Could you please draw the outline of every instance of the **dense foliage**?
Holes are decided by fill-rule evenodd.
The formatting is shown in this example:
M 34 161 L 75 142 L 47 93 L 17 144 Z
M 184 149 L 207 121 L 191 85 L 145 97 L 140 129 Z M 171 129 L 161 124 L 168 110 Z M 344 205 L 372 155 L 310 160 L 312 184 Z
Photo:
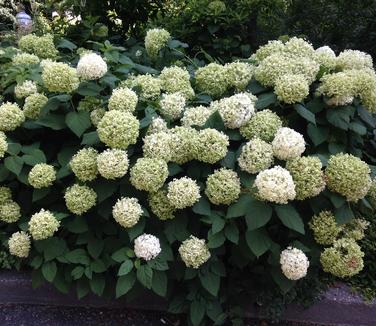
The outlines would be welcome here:
M 133 297 L 144 293 L 144 287 L 168 299 L 170 312 L 188 314 L 190 324 L 236 322 L 242 315 L 241 306 L 251 298 L 261 304 L 284 304 L 304 295 L 309 300 L 312 293 L 306 289 L 321 289 L 320 276 L 325 273 L 346 279 L 359 273 L 364 267 L 362 240 L 369 224 L 361 215 L 373 215 L 376 201 L 374 135 L 376 103 L 376 78 L 371 57 L 363 52 L 348 50 L 337 55 L 328 47 L 315 49 L 304 39 L 292 38 L 286 42 L 272 41 L 255 52 L 250 59 L 223 64 L 213 62 L 209 64 L 184 56 L 186 44 L 172 38 L 165 29 L 148 30 L 144 43 L 126 47 L 116 46 L 107 41 L 86 43 L 86 48 L 79 48 L 70 40 L 50 35 L 28 35 L 21 38 L 17 47 L 3 47 L 0 51 L 2 101 L 0 107 L 0 214 L 2 236 L 18 265 L 32 267 L 34 285 L 48 281 L 65 293 L 74 286 L 80 299 L 91 291 L 98 295 Z

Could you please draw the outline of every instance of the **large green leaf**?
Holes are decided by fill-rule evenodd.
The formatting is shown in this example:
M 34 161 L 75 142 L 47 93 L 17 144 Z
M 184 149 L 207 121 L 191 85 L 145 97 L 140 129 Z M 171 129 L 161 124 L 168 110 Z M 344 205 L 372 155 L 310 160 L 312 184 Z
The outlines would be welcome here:
M 317 146 L 323 143 L 328 139 L 329 135 L 329 128 L 323 127 L 314 126 L 313 124 L 309 124 L 307 127 L 307 131 L 308 135 L 312 141 L 315 146 Z
M 87 112 L 71 112 L 67 114 L 65 121 L 67 125 L 74 133 L 77 137 L 81 137 L 82 134 L 91 126 L 91 122 L 89 113 Z
M 222 131 L 226 130 L 225 129 L 224 123 L 218 111 L 215 111 L 208 119 L 205 124 L 204 127 L 205 128 L 211 128 L 216 129 Z
M 354 214 L 349 204 L 349 203 L 346 202 L 340 207 L 336 209 L 334 214 L 335 216 L 335 218 L 338 224 L 344 224 L 350 221 L 355 218 Z
M 137 273 L 137 278 L 140 283 L 145 287 L 149 289 L 151 289 L 152 285 L 153 272 L 152 268 L 148 265 L 142 265 L 138 268 Z
M 274 92 L 270 92 L 268 93 L 259 95 L 256 104 L 256 108 L 257 110 L 261 110 L 268 107 L 277 102 L 277 97 Z
M 245 219 L 249 230 L 254 230 L 263 226 L 267 224 L 271 218 L 272 216 L 272 209 L 267 203 L 259 201 L 253 201 L 248 211 L 245 216 Z
M 290 229 L 298 232 L 302 234 L 305 234 L 304 225 L 303 221 L 296 209 L 292 206 L 288 204 L 284 205 L 275 205 L 274 207 L 277 215 L 284 225 Z
M 4 164 L 5 166 L 8 170 L 16 175 L 19 175 L 22 169 L 24 163 L 23 159 L 17 156 L 9 156 L 11 157 L 6 157 L 4 160 Z
M 152 290 L 157 294 L 162 297 L 165 297 L 167 293 L 167 283 L 168 281 L 166 273 L 162 271 L 153 271 L 152 286 Z
M 316 121 L 314 113 L 313 113 L 307 109 L 307 108 L 300 104 L 296 104 L 295 103 L 294 108 L 298 114 L 306 120 L 312 123 L 312 124 L 316 125 Z
M 118 276 L 122 276 L 128 274 L 133 268 L 133 262 L 129 259 L 128 259 L 124 261 L 119 268 L 118 272 Z
M 196 326 L 200 325 L 200 324 L 204 317 L 206 308 L 205 304 L 199 301 L 193 301 L 190 306 L 190 318 L 193 325 Z
M 238 217 L 246 215 L 246 214 L 252 206 L 253 201 L 252 197 L 248 194 L 242 194 L 237 201 L 228 208 L 226 218 L 231 218 Z
M 78 248 L 80 249 L 75 249 L 65 254 L 65 258 L 71 263 L 78 264 L 89 265 L 90 261 L 90 260 L 85 250 Z
M 57 267 L 55 262 L 51 261 L 47 262 L 45 262 L 42 266 L 42 273 L 45 279 L 49 282 L 53 282 L 57 272 Z
M 256 230 L 251 230 L 247 231 L 245 235 L 248 246 L 251 250 L 256 256 L 257 257 L 259 257 L 265 253 L 270 247 L 272 243 L 271 239 L 270 238 L 265 229 L 258 229 Z
M 203 273 L 199 273 L 199 277 L 201 284 L 208 292 L 214 296 L 217 296 L 220 286 L 220 277 L 217 275 L 208 271 L 207 271 Z
M 23 155 L 22 160 L 28 165 L 33 166 L 39 163 L 46 163 L 46 157 L 44 153 L 39 149 L 35 149 L 33 150 L 27 154 Z
M 202 215 L 210 216 L 211 214 L 211 210 L 209 201 L 204 197 L 202 196 L 198 202 L 192 207 L 192 211 L 197 214 Z
M 119 277 L 116 285 L 116 298 L 118 298 L 127 293 L 133 286 L 136 280 L 136 276 L 134 272 L 131 272 L 126 275 Z

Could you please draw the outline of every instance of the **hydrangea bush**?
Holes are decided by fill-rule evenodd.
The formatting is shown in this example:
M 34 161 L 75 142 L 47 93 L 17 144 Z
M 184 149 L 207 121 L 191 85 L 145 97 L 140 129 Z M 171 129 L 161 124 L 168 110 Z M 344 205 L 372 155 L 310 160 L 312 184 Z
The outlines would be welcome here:
M 146 35 L 145 46 L 127 49 L 109 43 L 92 43 L 89 49 L 79 49 L 69 40 L 55 40 L 50 36 L 26 36 L 20 39 L 18 48 L 5 48 L 0 51 L 2 101 L 0 105 L 0 216 L 2 232 L 7 235 L 10 254 L 18 257 L 20 264 L 32 268 L 35 286 L 46 280 L 65 293 L 74 287 L 80 299 L 88 294 L 134 297 L 146 288 L 167 299 L 170 312 L 188 312 L 190 324 L 198 325 L 206 319 L 219 324 L 239 316 L 239 307 L 258 289 L 278 289 L 283 295 L 304 284 L 309 278 L 325 272 L 345 279 L 362 271 L 364 254 L 358 242 L 363 238 L 368 224 L 361 216 L 374 211 L 376 201 L 374 176 L 376 159 L 375 150 L 376 77 L 371 57 L 363 52 L 347 50 L 337 56 L 329 47 L 323 47 L 315 50 L 309 42 L 299 38 L 269 42 L 249 58 L 225 64 L 214 62 L 207 64 L 183 56 L 185 44 L 173 39 L 166 30 L 153 29 Z M 44 43 L 48 51 L 39 51 Z

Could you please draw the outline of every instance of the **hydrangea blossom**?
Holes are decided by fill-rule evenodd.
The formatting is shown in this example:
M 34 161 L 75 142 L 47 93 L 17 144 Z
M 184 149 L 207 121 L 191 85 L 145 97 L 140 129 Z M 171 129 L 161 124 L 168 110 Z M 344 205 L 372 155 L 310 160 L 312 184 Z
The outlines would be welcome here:
M 30 80 L 27 80 L 22 83 L 15 86 L 15 90 L 14 91 L 16 98 L 21 99 L 28 97 L 29 95 L 37 93 L 38 89 L 36 84 L 35 82 Z
M 198 69 L 197 68 L 196 75 L 196 83 L 199 90 L 207 94 L 216 98 L 224 94 L 228 87 L 228 79 L 227 72 L 225 67 L 216 63 L 211 63 L 206 66 Z
M 249 173 L 254 174 L 269 168 L 274 162 L 273 150 L 271 145 L 262 140 L 258 138 L 254 138 L 248 142 L 242 147 L 238 162 L 240 169 Z
M 302 135 L 292 129 L 285 127 L 278 130 L 272 143 L 274 155 L 281 160 L 287 160 L 295 158 L 300 156 L 305 150 L 305 141 Z
M 299 249 L 291 247 L 289 247 L 282 251 L 280 257 L 281 270 L 286 277 L 291 280 L 297 280 L 302 278 L 306 276 L 309 265 L 309 261 L 307 257 L 304 252 Z
M 166 220 L 175 218 L 174 214 L 175 208 L 170 202 L 167 196 L 167 191 L 163 189 L 159 189 L 157 192 L 151 193 L 150 192 L 148 200 L 151 211 L 161 220 Z
M 13 103 L 7 102 L 0 105 L 0 131 L 12 131 L 19 127 L 25 120 L 25 117 L 23 112 L 16 103 Z
M 145 47 L 146 51 L 151 58 L 154 59 L 156 58 L 159 52 L 162 48 L 166 46 L 171 37 L 169 32 L 167 30 L 159 28 L 153 28 L 155 29 L 148 30 L 145 39 Z
M 84 148 L 78 151 L 72 158 L 69 163 L 70 167 L 77 178 L 82 181 L 91 181 L 96 179 L 98 173 L 97 160 L 98 153 L 96 149 L 90 147 L 88 148 Z
M 166 132 L 157 132 L 152 134 L 148 135 L 144 138 L 143 151 L 145 157 L 150 158 L 154 158 L 163 160 L 167 162 L 171 159 L 171 150 L 170 146 L 171 140 L 171 135 Z
M 52 92 L 65 93 L 71 93 L 78 88 L 79 84 L 79 80 L 76 69 L 71 67 L 65 63 L 57 62 L 48 62 L 43 68 L 42 74 L 42 78 L 44 85 L 48 91 Z
M 34 65 L 39 64 L 40 60 L 39 57 L 33 54 L 25 53 L 17 53 L 12 59 L 12 64 L 17 66 L 18 65 L 26 65 L 24 66 L 30 65 Z
M 248 85 L 251 80 L 253 76 L 254 67 L 248 63 L 244 62 L 234 61 L 236 62 L 229 63 L 225 65 L 226 71 L 227 72 L 229 85 L 239 91 L 244 91 Z
M 130 171 L 130 182 L 136 189 L 145 191 L 154 192 L 161 188 L 166 180 L 168 176 L 168 167 L 166 162 L 162 160 L 158 159 L 148 158 L 139 158 L 135 164 Z
M 213 164 L 217 162 L 225 157 L 228 151 L 227 149 L 229 145 L 229 137 L 222 132 L 211 128 L 207 128 L 200 131 L 198 137 L 198 144 L 196 148 L 196 153 L 195 155 L 197 160 L 201 161 L 206 163 Z
M 56 179 L 56 173 L 55 168 L 51 165 L 50 165 L 43 163 L 39 163 L 34 166 L 29 173 L 28 177 L 28 181 L 31 186 L 37 189 L 38 189 L 51 186 Z
M 183 241 L 178 250 L 181 258 L 187 267 L 191 267 L 192 268 L 197 269 L 206 262 L 208 261 L 211 256 L 210 252 L 206 244 L 204 239 L 200 239 L 192 235 L 189 238 Z
M 206 122 L 213 112 L 213 109 L 209 107 L 201 106 L 202 105 L 195 107 L 190 107 L 185 110 L 183 116 L 181 120 L 183 126 L 187 127 L 196 126 L 200 126 L 200 127 L 204 126 Z
M 372 57 L 368 54 L 364 52 L 356 50 L 350 50 L 348 49 L 343 51 L 338 55 L 337 60 L 337 67 L 342 70 L 355 69 L 360 69 L 369 68 L 373 69 L 373 62 Z
M 33 34 L 22 36 L 18 43 L 19 48 L 23 51 L 31 53 L 36 55 L 40 58 L 45 59 L 50 58 L 52 59 L 57 57 L 58 51 L 55 47 L 54 42 L 53 35 L 49 34 L 46 34 L 42 36 L 37 36 Z
M 201 197 L 200 192 L 200 188 L 195 181 L 188 177 L 183 177 L 179 179 L 175 179 L 168 183 L 168 188 L 167 197 L 173 207 L 177 209 L 182 209 L 193 206 Z
M 123 177 L 127 173 L 129 164 L 128 156 L 126 151 L 118 149 L 108 149 L 100 153 L 97 157 L 97 166 L 99 174 L 106 179 L 112 180 L 114 179 Z
M 308 83 L 306 79 L 303 75 L 295 74 L 287 74 L 280 77 L 276 80 L 275 87 L 274 91 L 277 96 L 278 100 L 284 102 L 288 104 L 292 104 L 294 103 L 303 101 L 307 97 L 309 93 L 309 87 Z
M 148 128 L 147 133 L 149 135 L 155 133 L 168 131 L 167 124 L 165 120 L 163 118 L 159 117 L 153 117 L 153 118 Z
M 0 220 L 6 223 L 13 223 L 18 221 L 21 216 L 21 209 L 19 205 L 15 202 L 11 200 L 6 201 L 0 205 Z
M 35 120 L 36 119 L 40 116 L 41 109 L 47 104 L 48 100 L 48 99 L 45 95 L 37 93 L 33 94 L 29 95 L 31 96 L 26 97 L 25 102 L 23 108 L 24 117 Z
M 171 161 L 179 164 L 183 164 L 193 159 L 197 156 L 199 145 L 199 132 L 192 128 L 182 127 L 178 126 L 171 129 L 171 141 L 170 145 L 171 153 Z
M 114 89 L 108 103 L 108 106 L 109 110 L 117 110 L 121 111 L 134 112 L 136 108 L 138 101 L 138 97 L 136 93 L 128 88 L 120 88 Z
M 47 210 L 41 209 L 40 212 L 36 213 L 32 215 L 28 224 L 29 228 L 29 232 L 34 240 L 41 240 L 46 239 L 52 236 L 58 229 L 61 223 L 56 218 L 51 212 Z
M 148 100 L 152 100 L 158 98 L 161 92 L 161 90 L 162 84 L 160 79 L 152 76 L 152 75 L 147 74 L 145 75 L 140 75 L 135 78 L 132 84 L 133 87 L 138 87 L 140 90 L 140 96 L 145 99 Z
M 179 92 L 181 94 L 187 99 L 191 99 L 194 95 L 194 91 L 191 85 L 189 72 L 185 68 L 181 68 L 177 66 L 173 66 L 171 67 L 165 67 L 161 72 L 159 79 L 160 80 L 162 89 L 168 94 L 175 93 Z
M 262 46 L 257 50 L 255 54 L 253 54 L 251 58 L 259 63 L 263 61 L 266 58 L 273 54 L 282 53 L 283 53 L 284 49 L 284 45 L 282 41 L 278 40 L 269 40 L 268 43 Z
M 8 145 L 6 135 L 1 130 L 0 133 L 0 158 L 3 158 L 8 148 Z
M 0 205 L 1 205 L 8 201 L 12 199 L 12 193 L 10 188 L 8 187 L 0 186 Z
M 141 206 L 136 198 L 129 198 L 126 197 L 119 199 L 113 207 L 112 214 L 117 223 L 119 223 L 122 227 L 126 228 L 130 228 L 137 224 L 143 213 Z
M 323 245 L 331 245 L 335 241 L 337 237 L 340 233 L 342 229 L 336 222 L 335 218 L 332 212 L 328 211 L 322 211 L 317 215 L 313 216 L 313 217 L 309 223 L 309 228 L 313 231 L 314 237 L 316 242 Z
M 167 118 L 172 120 L 176 120 L 180 118 L 185 107 L 186 102 L 185 98 L 182 94 L 178 93 L 174 93 L 170 94 L 164 94 L 160 102 L 160 110 L 162 115 Z
M 337 63 L 336 56 L 335 52 L 328 46 L 322 46 L 324 47 L 317 48 L 315 51 L 315 60 L 322 66 L 330 71 L 334 70 L 336 66 Z
M 107 64 L 100 55 L 93 53 L 89 53 L 82 56 L 79 61 L 77 65 L 77 70 L 78 76 L 85 80 L 95 80 L 99 79 L 104 76 L 107 72 Z
M 104 116 L 106 112 L 106 110 L 102 108 L 97 108 L 90 112 L 90 116 L 91 122 L 95 127 L 97 127 L 99 123 Z
M 30 240 L 30 236 L 26 233 L 24 231 L 20 231 L 12 234 L 8 241 L 9 250 L 10 254 L 16 256 L 20 258 L 24 258 L 28 257 L 31 245 Z
M 148 261 L 157 257 L 160 253 L 162 249 L 161 248 L 160 243 L 158 238 L 152 235 L 144 233 L 136 238 L 134 242 L 134 252 L 136 256 L 136 257 L 141 258 L 147 261 Z
M 81 215 L 86 212 L 90 209 L 96 205 L 97 195 L 93 189 L 87 186 L 83 186 L 75 184 L 67 189 L 64 196 L 66 204 L 68 210 L 77 215 Z

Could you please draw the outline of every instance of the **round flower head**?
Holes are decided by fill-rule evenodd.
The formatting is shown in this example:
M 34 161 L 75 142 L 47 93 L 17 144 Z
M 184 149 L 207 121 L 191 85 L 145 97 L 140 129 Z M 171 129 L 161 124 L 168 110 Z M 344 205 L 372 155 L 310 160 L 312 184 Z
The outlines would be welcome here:
M 365 232 L 369 226 L 370 224 L 369 222 L 362 218 L 356 218 L 347 223 L 343 226 L 343 237 L 345 238 L 352 239 L 356 241 L 361 240 L 365 237 Z
M 337 58 L 337 68 L 342 69 L 340 70 L 356 69 L 360 69 L 369 68 L 373 69 L 373 62 L 372 57 L 368 54 L 367 53 L 356 50 L 345 50 L 339 54 Z
M 305 97 L 309 96 L 309 86 L 307 81 L 303 75 L 287 74 L 280 77 L 276 80 L 275 87 L 274 91 L 277 96 L 278 100 L 284 102 L 288 104 L 292 104 L 294 103 L 303 101 Z
M 141 258 L 147 261 L 148 261 L 155 258 L 160 254 L 161 250 L 161 248 L 160 243 L 158 238 L 152 235 L 144 233 L 136 238 L 134 242 L 134 252 L 136 256 L 136 257 Z
M 155 29 L 148 30 L 145 39 L 145 47 L 146 51 L 151 58 L 154 59 L 158 56 L 160 50 L 166 46 L 171 37 L 169 32 L 167 30 L 158 28 L 153 28 Z
M 136 93 L 128 88 L 119 88 L 114 90 L 113 90 L 112 94 L 109 100 L 108 105 L 109 110 L 115 110 L 133 112 L 135 111 L 138 101 L 138 97 Z
M 106 112 L 106 110 L 102 108 L 97 108 L 99 109 L 94 109 L 94 110 L 90 112 L 90 116 L 91 122 L 94 126 L 98 126 L 99 123 L 105 114 Z
M 8 145 L 6 135 L 5 136 L 4 132 L 0 131 L 0 158 L 3 158 L 8 148 Z
M 349 201 L 355 202 L 365 197 L 371 185 L 370 170 L 368 165 L 360 159 L 350 154 L 339 153 L 330 157 L 325 173 L 327 183 L 329 190 L 340 194 L 345 197 Z
M 33 94 L 32 94 L 25 99 L 24 107 L 23 108 L 23 112 L 26 118 L 33 119 L 37 119 L 40 115 L 41 109 L 45 106 L 48 101 L 48 99 L 45 95 L 37 93 Z
M 108 149 L 101 153 L 97 157 L 97 166 L 99 174 L 103 177 L 107 179 L 113 180 L 114 179 L 123 177 L 127 173 L 128 169 L 129 163 L 127 152 L 119 149 Z
M 12 64 L 15 65 L 34 65 L 39 64 L 40 60 L 38 56 L 32 54 L 26 53 L 18 53 L 20 54 L 16 54 L 12 59 Z
M 29 231 L 31 235 L 34 240 L 41 240 L 46 239 L 53 236 L 53 235 L 58 229 L 61 223 L 56 218 L 51 212 L 47 210 L 41 209 L 40 212 L 36 213 L 32 215 L 28 224 L 29 226 Z
M 285 43 L 283 51 L 289 55 L 291 56 L 304 57 L 310 57 L 314 56 L 314 49 L 312 45 L 308 42 L 302 38 L 294 37 L 290 39 Z
M 10 188 L 2 186 L 0 186 L 0 205 L 1 205 L 8 201 L 12 199 L 12 195 L 11 190 Z
M 313 83 L 316 79 L 316 77 L 320 69 L 320 65 L 313 59 L 315 58 L 301 57 L 296 57 L 292 59 L 292 61 L 293 66 L 292 67 L 291 74 L 300 75 L 304 76 L 309 85 Z
M 26 233 L 23 231 L 19 231 L 21 232 L 16 232 L 12 234 L 8 241 L 9 250 L 10 254 L 16 256 L 20 258 L 24 258 L 28 257 L 30 249 L 31 244 L 30 241 L 30 236 Z
M 211 63 L 204 67 L 197 69 L 196 74 L 196 83 L 199 90 L 213 97 L 219 97 L 225 93 L 228 87 L 228 78 L 225 67 L 216 63 Z
M 367 110 L 372 113 L 376 113 L 376 89 L 364 93 L 360 96 L 362 103 Z
M 217 16 L 218 15 L 226 10 L 226 5 L 223 1 L 217 0 L 213 0 L 215 1 L 211 1 L 208 5 L 208 8 L 209 10 L 212 14 Z
M 177 209 L 181 209 L 193 206 L 200 198 L 200 188 L 195 181 L 187 177 L 183 177 L 179 179 L 174 179 L 173 181 L 169 182 L 168 187 L 167 197 L 173 207 Z
M 200 131 L 198 136 L 198 140 L 197 151 L 195 155 L 198 160 L 206 163 L 213 164 L 217 162 L 225 157 L 227 153 L 227 149 L 229 145 L 229 137 L 222 132 L 215 129 L 208 128 Z
M 295 158 L 300 156 L 305 150 L 305 142 L 303 136 L 299 133 L 287 127 L 283 127 L 278 130 L 272 143 L 274 156 L 281 160 L 287 160 Z
M 171 158 L 171 151 L 170 147 L 171 139 L 171 135 L 166 132 L 158 132 L 146 136 L 144 139 L 143 152 L 145 157 L 150 158 L 160 159 L 168 162 Z
M 171 141 L 170 145 L 171 153 L 171 161 L 179 164 L 183 164 L 193 159 L 198 151 L 199 146 L 198 142 L 199 136 L 199 132 L 192 128 L 183 127 L 177 126 L 171 130 Z
M 283 273 L 288 279 L 293 280 L 298 280 L 306 276 L 309 265 L 309 261 L 307 257 L 304 252 L 299 249 L 291 247 L 289 247 L 282 251 L 280 255 L 280 259 L 281 269 Z
M 337 63 L 336 56 L 333 50 L 328 46 L 324 46 L 315 50 L 315 60 L 322 66 L 328 70 L 331 71 L 335 69 Z
M 144 75 L 141 75 L 137 76 L 133 82 L 133 87 L 138 87 L 140 90 L 140 96 L 145 99 L 148 100 L 152 100 L 157 98 L 160 96 L 161 88 L 161 83 L 160 79 L 152 76 L 148 74 Z
M 113 207 L 112 214 L 117 223 L 119 223 L 122 227 L 126 228 L 130 228 L 137 224 L 139 220 L 143 213 L 141 206 L 136 198 L 124 198 L 119 199 Z
M 25 121 L 25 117 L 24 114 L 17 104 L 15 103 L 6 102 L 1 105 L 0 106 L 0 131 L 12 131 L 16 129 L 18 127 Z
M 254 69 L 253 66 L 247 63 L 243 62 L 236 61 L 225 65 L 226 70 L 228 78 L 228 81 L 229 85 L 239 91 L 244 91 L 248 85 L 252 78 Z
M 200 126 L 200 127 L 204 126 L 206 122 L 213 112 L 212 108 L 202 106 L 199 106 L 195 107 L 191 107 L 186 109 L 181 120 L 183 126 L 187 127 L 196 126 Z
M 271 111 L 267 109 L 262 111 L 256 112 L 246 124 L 240 128 L 240 132 L 242 136 L 249 140 L 255 137 L 257 137 L 267 142 L 271 142 L 274 138 L 277 132 L 282 126 L 282 122 L 278 115 Z
M 43 68 L 42 75 L 42 79 L 45 87 L 51 92 L 67 93 L 71 93 L 78 88 L 79 84 L 79 80 L 76 69 L 75 69 L 64 63 L 58 62 L 52 62 L 47 64 Z
M 38 90 L 37 87 L 36 83 L 33 81 L 27 80 L 22 83 L 23 84 L 18 84 L 15 86 L 15 90 L 14 90 L 16 98 L 21 99 L 28 97 L 29 95 L 37 93 Z
M 95 80 L 99 79 L 104 76 L 107 72 L 107 65 L 100 55 L 93 53 L 89 53 L 82 56 L 79 61 L 77 65 L 77 73 L 79 77 L 85 80 Z
M 256 61 L 259 62 L 263 61 L 266 58 L 273 54 L 283 53 L 284 49 L 284 45 L 282 41 L 278 40 L 270 40 L 272 41 L 268 41 L 268 43 L 262 46 L 257 50 L 255 54 L 253 54 L 251 58 Z
M 255 111 L 254 102 L 251 97 L 246 93 L 240 93 L 230 97 L 221 99 L 220 101 L 211 103 L 212 108 L 217 109 L 226 127 L 232 129 L 239 128 L 243 126 L 248 122 Z
M 210 201 L 211 202 L 216 205 L 229 205 L 234 202 L 238 199 L 241 191 L 240 180 L 236 172 L 225 168 L 221 168 L 220 170 L 216 170 L 213 174 L 209 175 L 206 182 L 206 188 L 205 193 Z
M 99 123 L 97 128 L 99 139 L 108 146 L 112 148 L 126 149 L 130 144 L 135 144 L 137 140 L 139 133 L 139 122 L 137 118 L 133 116 L 130 112 L 126 112 L 114 110 L 105 113 L 105 114 Z
M 167 118 L 172 120 L 176 120 L 180 118 L 184 109 L 186 102 L 185 98 L 182 94 L 178 93 L 174 93 L 170 94 L 164 94 L 160 102 L 160 106 L 161 106 L 160 110 L 162 115 Z
M 178 250 L 181 257 L 186 266 L 192 268 L 197 269 L 206 262 L 208 261 L 211 256 L 208 246 L 206 244 L 204 239 L 200 239 L 192 235 L 189 238 L 183 241 Z
M 287 170 L 279 166 L 272 167 L 273 168 L 260 172 L 257 176 L 254 184 L 258 192 L 258 195 L 261 199 L 280 204 L 287 204 L 289 200 L 295 199 L 296 194 L 295 190 L 295 186 L 291 174 Z
M 56 179 L 56 172 L 53 166 L 43 163 L 39 163 L 34 166 L 30 171 L 28 177 L 28 181 L 31 186 L 37 189 L 39 189 L 51 186 Z
M 363 269 L 364 265 L 363 260 L 364 254 L 361 249 L 359 245 L 352 239 L 343 238 L 335 241 L 332 247 L 328 248 L 325 248 L 320 257 L 320 261 L 324 271 L 330 273 L 335 276 L 342 278 L 349 277 L 353 276 L 357 274 Z
M 374 209 L 376 209 L 376 179 L 374 179 L 371 184 L 371 185 L 367 194 L 369 201 Z M 0 194 L 0 202 L 1 204 L 1 199 L 2 197 Z M 0 189 L 4 188 L 5 187 L 0 187 Z M 1 191 L 0 193 L 1 195 Z
M 317 157 L 299 157 L 287 162 L 286 167 L 289 171 L 293 178 L 295 185 L 296 195 L 296 199 L 302 200 L 316 196 L 324 190 L 326 185 L 323 171 L 322 170 L 322 165 L 320 159 Z
M 166 180 L 168 176 L 168 167 L 166 162 L 162 160 L 158 159 L 148 158 L 139 158 L 134 166 L 130 169 L 130 182 L 136 189 L 145 191 L 154 192 L 161 188 Z
M 95 206 L 97 198 L 97 195 L 93 189 L 87 186 L 83 186 L 76 184 L 75 184 L 67 189 L 64 196 L 66 205 L 69 211 L 77 215 L 81 215 L 86 212 L 91 208 Z
M 162 71 L 159 77 L 161 84 L 162 89 L 168 94 L 175 93 L 179 92 L 181 94 L 187 99 L 191 99 L 194 95 L 194 91 L 191 85 L 189 72 L 185 68 L 181 68 L 177 66 L 173 66 L 171 67 L 165 67 Z
M 98 152 L 94 148 L 88 147 L 90 148 L 84 148 L 78 151 L 72 158 L 69 163 L 69 165 L 76 177 L 81 181 L 91 181 L 97 178 L 98 171 L 97 164 L 97 160 Z
M 147 133 L 149 135 L 154 133 L 163 132 L 167 132 L 168 130 L 167 124 L 165 120 L 164 120 L 160 117 L 153 117 L 151 122 L 148 128 Z
M 1 204 L 0 207 L 0 220 L 6 223 L 13 223 L 18 221 L 21 216 L 21 209 L 19 205 L 15 202 L 11 200 L 7 200 L 7 201 Z
M 90 112 L 101 107 L 102 103 L 103 102 L 99 99 L 95 97 L 91 96 L 86 96 L 85 98 L 80 101 L 78 105 L 77 110 L 81 112 L 81 111 L 86 112 Z
M 55 58 L 58 53 L 57 49 L 56 49 L 54 44 L 53 35 L 49 34 L 46 34 L 42 36 L 37 36 L 33 34 L 29 34 L 24 36 L 19 40 L 18 45 L 21 50 L 27 52 L 32 53 L 36 55 L 41 58 Z
M 151 193 L 150 192 L 148 200 L 151 211 L 161 220 L 165 220 L 172 219 L 176 216 L 174 216 L 175 207 L 171 205 L 171 204 L 167 197 L 167 191 L 163 189 L 159 189 L 157 192 Z
M 335 218 L 332 212 L 328 211 L 322 211 L 317 215 L 313 216 L 313 217 L 309 223 L 309 227 L 313 232 L 315 241 L 320 244 L 325 245 L 331 245 L 335 241 L 337 237 L 340 233 L 342 229 L 336 222 Z
M 248 142 L 242 147 L 238 162 L 240 169 L 249 173 L 254 174 L 269 168 L 274 162 L 273 150 L 271 145 L 262 140 L 258 138 L 254 138 Z

